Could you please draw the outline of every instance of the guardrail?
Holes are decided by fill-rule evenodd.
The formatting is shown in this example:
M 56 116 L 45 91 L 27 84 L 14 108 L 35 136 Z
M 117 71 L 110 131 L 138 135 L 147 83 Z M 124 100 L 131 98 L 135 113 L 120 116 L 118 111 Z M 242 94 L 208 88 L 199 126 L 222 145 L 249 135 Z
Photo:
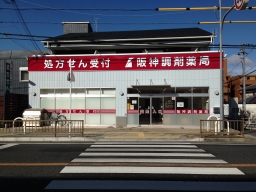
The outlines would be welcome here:
M 218 120 L 200 120 L 200 134 L 201 138 L 204 137 L 244 137 L 244 120 L 222 120 L 216 119 Z
M 46 120 L 33 120 L 25 118 L 17 118 L 14 120 L 0 120 L 0 134 L 3 135 L 11 135 L 9 134 L 16 135 L 14 134 L 19 135 L 21 134 L 29 136 L 33 136 L 37 134 L 45 135 L 46 136 L 50 136 L 54 135 L 54 137 L 67 135 L 70 136 L 79 135 L 84 136 L 84 120 L 50 120 L 52 121 Z

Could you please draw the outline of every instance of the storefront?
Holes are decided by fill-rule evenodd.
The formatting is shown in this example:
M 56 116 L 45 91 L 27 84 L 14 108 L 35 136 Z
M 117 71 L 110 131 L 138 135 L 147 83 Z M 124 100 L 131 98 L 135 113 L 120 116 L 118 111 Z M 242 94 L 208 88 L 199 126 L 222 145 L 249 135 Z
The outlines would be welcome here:
M 34 108 L 44 108 L 50 111 L 54 111 L 62 113 L 69 119 L 69 114 L 73 120 L 84 120 L 86 125 L 100 125 L 123 126 L 143 125 L 194 126 L 198 126 L 201 119 L 207 119 L 210 115 L 214 114 L 214 107 L 219 107 L 220 74 L 219 55 L 219 51 L 191 51 L 189 52 L 140 53 L 122 54 L 55 55 L 35 56 L 28 57 L 28 67 L 30 82 L 30 92 L 37 93 L 30 96 L 30 105 Z M 67 76 L 71 68 L 75 78 L 73 82 L 67 81 Z

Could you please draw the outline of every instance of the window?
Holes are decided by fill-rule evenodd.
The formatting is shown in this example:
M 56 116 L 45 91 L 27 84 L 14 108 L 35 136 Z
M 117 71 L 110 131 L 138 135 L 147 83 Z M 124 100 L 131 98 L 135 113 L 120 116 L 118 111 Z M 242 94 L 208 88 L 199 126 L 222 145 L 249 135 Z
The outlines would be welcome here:
M 20 71 L 19 78 L 20 82 L 28 82 L 29 80 L 29 78 L 28 67 L 20 67 L 19 70 Z

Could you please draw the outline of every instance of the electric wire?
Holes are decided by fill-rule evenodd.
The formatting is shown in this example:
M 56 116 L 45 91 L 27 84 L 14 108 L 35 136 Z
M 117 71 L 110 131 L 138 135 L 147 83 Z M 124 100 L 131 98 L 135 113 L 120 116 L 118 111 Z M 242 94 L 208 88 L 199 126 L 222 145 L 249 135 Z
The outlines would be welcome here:
M 28 35 L 31 40 L 32 41 L 30 41 L 37 51 L 41 54 L 42 54 L 42 52 L 37 44 L 34 40 L 33 36 L 31 34 L 29 29 L 28 28 L 22 15 L 21 12 L 20 12 L 15 0 L 3 0 L 4 2 L 8 4 L 12 4 L 16 11 L 18 17 L 21 22 L 23 27 L 25 31 Z
M 170 12 L 168 13 L 151 14 L 143 15 L 113 15 L 99 14 L 95 14 L 80 12 L 74 11 L 70 11 L 70 9 L 66 10 L 59 10 L 61 11 L 71 13 L 86 15 L 94 16 L 98 16 L 115 17 L 148 17 L 161 16 L 168 15 L 179 14 L 187 12 L 187 11 Z M 55 9 L 52 7 L 46 6 L 34 3 L 29 2 L 24 0 L 20 0 L 20 1 L 30 4 L 49 9 Z M 156 11 L 156 9 L 153 10 Z

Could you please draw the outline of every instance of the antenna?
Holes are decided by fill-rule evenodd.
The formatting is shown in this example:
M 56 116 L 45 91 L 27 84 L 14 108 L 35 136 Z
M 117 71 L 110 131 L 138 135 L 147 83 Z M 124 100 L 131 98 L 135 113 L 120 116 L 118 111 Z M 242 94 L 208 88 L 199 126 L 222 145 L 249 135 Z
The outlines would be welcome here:
M 98 27 L 98 23 L 97 22 L 98 18 L 93 17 L 95 24 L 95 31 L 97 32 Z

